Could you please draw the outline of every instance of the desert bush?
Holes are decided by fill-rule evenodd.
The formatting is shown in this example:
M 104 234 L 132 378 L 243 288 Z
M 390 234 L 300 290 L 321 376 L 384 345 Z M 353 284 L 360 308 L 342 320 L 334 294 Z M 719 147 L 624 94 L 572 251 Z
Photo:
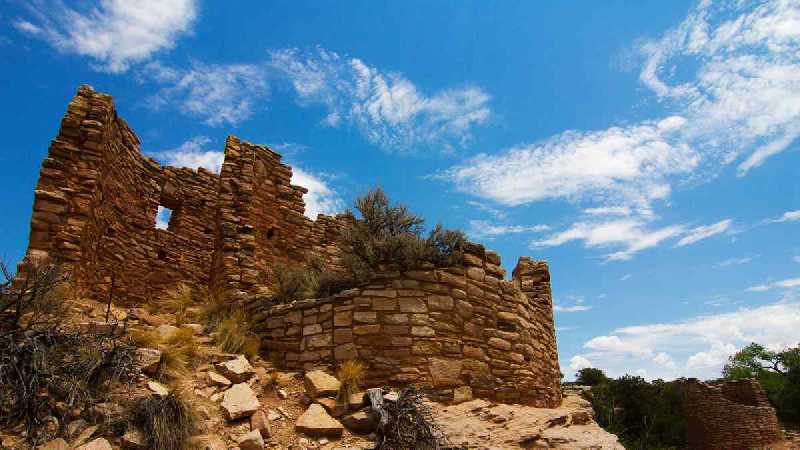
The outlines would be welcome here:
M 276 279 L 275 290 L 272 296 L 272 302 L 280 304 L 289 303 L 296 300 L 313 297 L 317 289 L 317 274 L 313 269 L 297 268 L 291 268 L 277 263 L 272 269 Z
M 383 402 L 382 415 L 385 419 L 380 422 L 377 429 L 377 449 L 411 449 L 436 450 L 447 447 L 447 442 L 434 420 L 430 409 L 424 402 L 422 394 L 412 387 L 407 387 L 400 391 L 398 400 L 394 402 Z
M 366 367 L 364 363 L 356 360 L 348 360 L 341 364 L 337 371 L 337 378 L 341 383 L 337 398 L 341 402 L 347 402 L 350 396 L 359 392 L 360 386 L 364 380 Z
M 159 381 L 168 382 L 174 382 L 188 376 L 192 367 L 194 366 L 197 360 L 199 352 L 199 346 L 194 335 L 190 329 L 179 329 L 158 347 L 162 352 L 158 368 L 156 372 L 156 377 Z
M 3 267 L 4 282 L 0 283 L 0 426 L 7 427 L 26 426 L 28 443 L 35 444 L 48 437 L 43 434 L 44 419 L 49 416 L 61 416 L 56 404 L 61 402 L 71 409 L 80 409 L 104 397 L 113 383 L 130 382 L 138 376 L 134 355 L 135 348 L 124 339 L 124 326 L 115 323 L 107 333 L 90 332 L 69 328 L 64 306 L 67 300 L 64 289 L 59 288 L 66 278 L 56 266 L 45 261 L 28 261 L 25 278 L 14 285 L 10 272 Z
M 147 448 L 159 450 L 179 450 L 184 448 L 186 441 L 197 429 L 198 418 L 196 414 L 196 400 L 192 394 L 185 389 L 175 389 L 167 395 L 162 397 L 155 395 L 140 399 L 133 407 L 132 416 L 133 423 L 140 428 L 148 439 Z
M 323 271 L 318 274 L 315 297 L 322 298 L 330 296 L 348 289 L 354 288 L 358 284 L 354 278 L 346 274 L 328 271 Z
M 461 250 L 466 241 L 465 235 L 461 231 L 448 230 L 438 225 L 424 238 L 424 219 L 410 212 L 407 207 L 401 204 L 391 204 L 389 199 L 379 187 L 356 199 L 354 207 L 358 212 L 358 217 L 351 209 L 345 213 L 345 226 L 341 234 L 342 262 L 351 278 L 358 281 L 366 281 L 381 264 L 396 265 L 405 270 L 420 267 L 427 263 L 436 266 L 445 266 L 461 263 Z
M 185 321 L 187 314 L 187 310 L 194 302 L 193 293 L 191 287 L 185 283 L 179 283 L 175 288 L 168 290 L 160 305 L 160 309 L 175 316 L 175 321 L 174 325 L 181 326 Z
M 154 349 L 158 349 L 161 343 L 161 338 L 159 333 L 154 330 L 129 330 L 126 338 L 129 343 L 137 347 L 149 348 Z
M 256 334 L 251 330 L 251 325 L 248 320 L 245 312 L 241 310 L 235 310 L 226 318 L 220 321 L 216 329 L 216 334 L 215 339 L 216 343 L 222 351 L 230 353 L 243 353 L 249 358 L 257 355 L 260 348 L 260 340 Z

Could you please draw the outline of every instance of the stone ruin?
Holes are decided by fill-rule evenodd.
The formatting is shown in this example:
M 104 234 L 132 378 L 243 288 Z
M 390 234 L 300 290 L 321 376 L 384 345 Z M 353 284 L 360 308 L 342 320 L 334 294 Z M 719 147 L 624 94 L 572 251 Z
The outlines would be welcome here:
M 116 113 L 112 98 L 83 85 L 70 103 L 42 167 L 36 188 L 28 250 L 18 272 L 24 277 L 26 262 L 41 257 L 62 264 L 72 275 L 77 288 L 96 300 L 112 299 L 116 304 L 134 306 L 154 301 L 181 282 L 204 288 L 247 307 L 267 350 L 279 352 L 288 368 L 308 368 L 356 358 L 368 364 L 368 385 L 421 383 L 434 386 L 441 395 L 452 396 L 469 386 L 475 396 L 542 407 L 556 407 L 561 403 L 560 374 L 555 339 L 548 263 L 521 257 L 508 281 L 497 254 L 473 243 L 468 246 L 463 267 L 381 272 L 369 283 L 333 296 L 265 308 L 261 297 L 275 284 L 271 268 L 278 263 L 297 267 L 313 256 L 334 271 L 338 266 L 337 238 L 342 225 L 339 218 L 321 215 L 314 221 L 304 217 L 303 187 L 290 184 L 292 171 L 271 148 L 227 137 L 221 173 L 164 166 L 141 154 L 137 136 Z M 172 211 L 167 229 L 155 228 L 159 205 Z
M 686 381 L 685 405 L 688 443 L 690 449 L 727 450 L 745 450 L 759 448 L 770 448 L 783 439 L 777 416 L 759 382 L 751 379 L 725 382 L 720 385 L 710 385 L 693 378 Z

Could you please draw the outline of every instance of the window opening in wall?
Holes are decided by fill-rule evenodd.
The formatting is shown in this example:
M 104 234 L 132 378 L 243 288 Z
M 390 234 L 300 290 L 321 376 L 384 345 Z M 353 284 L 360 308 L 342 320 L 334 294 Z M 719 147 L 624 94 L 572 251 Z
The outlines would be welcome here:
M 158 251 L 158 255 L 157 255 L 159 260 L 166 260 L 166 251 L 163 249 L 159 249 Z
M 274 227 L 271 227 L 267 230 L 266 237 L 268 240 L 272 240 L 275 235 L 276 231 Z
M 169 224 L 172 214 L 172 210 L 163 206 L 159 205 L 158 208 L 156 218 L 155 228 L 164 230 L 168 229 Z

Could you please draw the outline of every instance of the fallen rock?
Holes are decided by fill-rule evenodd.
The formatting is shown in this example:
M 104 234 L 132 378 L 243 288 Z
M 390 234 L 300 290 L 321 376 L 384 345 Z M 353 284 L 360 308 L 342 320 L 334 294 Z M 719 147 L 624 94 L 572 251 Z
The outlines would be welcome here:
M 266 413 L 262 410 L 257 410 L 250 418 L 250 423 L 251 429 L 259 432 L 264 439 L 270 438 L 271 434 L 271 429 L 269 424 L 269 420 Z
M 79 447 L 75 448 L 75 450 L 113 450 L 109 442 L 104 438 L 98 438 L 90 442 Z
M 143 373 L 152 376 L 157 372 L 161 359 L 162 353 L 160 350 L 147 348 L 138 348 L 135 353 L 136 357 L 137 365 Z
M 453 394 L 453 404 L 459 404 L 473 399 L 473 393 L 471 387 L 467 386 L 462 386 L 454 389 Z
M 234 359 L 216 365 L 221 374 L 232 382 L 235 383 L 243 383 L 252 377 L 255 373 L 254 369 L 244 355 L 239 355 Z
M 44 444 L 37 447 L 37 450 L 68 450 L 71 448 L 66 441 L 62 438 L 58 438 L 50 441 Z
M 318 404 L 313 404 L 296 420 L 295 429 L 310 436 L 320 436 L 341 437 L 343 430 L 343 426 L 340 422 L 333 418 L 325 411 L 323 407 Z
M 99 426 L 98 425 L 95 425 L 84 428 L 80 433 L 69 445 L 73 448 L 82 445 L 88 441 L 94 434 L 98 430 Z
M 236 384 L 225 392 L 221 406 L 226 419 L 230 420 L 234 420 L 245 417 L 249 417 L 260 408 L 260 403 L 251 387 L 245 383 Z
M 169 389 L 161 383 L 154 381 L 148 381 L 147 385 L 149 389 L 157 395 L 163 397 L 169 395 Z
M 280 420 L 284 418 L 284 416 L 276 410 L 270 409 L 267 414 L 267 417 L 270 422 Z
M 144 450 L 148 448 L 148 440 L 144 434 L 140 430 L 133 428 L 129 428 L 122 437 L 121 440 L 122 446 L 125 448 L 137 450 Z
M 342 424 L 350 430 L 362 433 L 369 433 L 375 430 L 378 424 L 376 419 L 370 409 L 359 411 L 344 417 L 342 420 Z
M 304 384 L 306 391 L 311 398 L 315 398 L 329 396 L 335 396 L 340 388 L 341 384 L 338 379 L 320 370 L 316 370 L 305 373 Z
M 187 441 L 188 447 L 195 450 L 228 450 L 228 447 L 220 436 L 216 435 L 199 435 L 190 437 Z
M 227 387 L 231 385 L 231 381 L 227 378 L 215 372 L 207 372 L 207 376 L 209 385 L 216 386 Z
M 177 327 L 171 325 L 163 324 L 154 329 L 159 335 L 162 341 L 168 340 L 174 336 L 179 330 Z
M 262 436 L 258 430 L 253 430 L 249 432 L 236 438 L 236 441 L 240 449 L 241 450 L 262 450 L 264 446 L 264 442 Z

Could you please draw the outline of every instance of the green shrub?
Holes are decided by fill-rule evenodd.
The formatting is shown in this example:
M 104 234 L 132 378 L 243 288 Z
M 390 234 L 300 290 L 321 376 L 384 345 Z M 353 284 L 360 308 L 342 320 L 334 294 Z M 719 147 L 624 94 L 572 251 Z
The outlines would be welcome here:
M 317 274 L 313 270 L 302 268 L 293 268 L 287 267 L 281 264 L 277 264 L 272 268 L 276 279 L 275 288 L 272 298 L 273 302 L 283 304 L 302 299 L 313 297 L 317 289 Z

